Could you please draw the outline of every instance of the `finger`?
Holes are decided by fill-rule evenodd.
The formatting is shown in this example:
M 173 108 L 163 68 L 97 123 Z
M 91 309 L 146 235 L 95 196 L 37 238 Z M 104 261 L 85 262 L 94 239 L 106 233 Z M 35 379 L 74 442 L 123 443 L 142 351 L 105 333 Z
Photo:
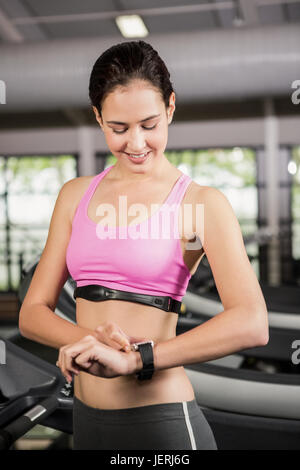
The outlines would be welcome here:
M 76 343 L 74 345 L 70 347 L 65 351 L 64 356 L 64 370 L 68 373 L 74 373 L 78 376 L 79 370 L 74 362 L 74 358 L 82 349 L 86 349 L 87 346 L 81 343 L 80 344 Z
M 64 347 L 61 347 L 59 350 L 58 359 L 56 363 L 56 366 L 57 364 L 59 368 L 61 364 L 62 352 L 62 351 Z
M 129 339 L 122 334 L 118 332 L 114 332 L 113 334 L 112 332 L 111 338 L 115 341 L 118 346 L 118 349 L 123 349 L 126 351 L 130 350 L 130 344 Z
M 79 372 L 79 370 L 76 366 L 75 362 L 74 361 L 74 356 L 73 358 L 74 353 L 70 352 L 70 354 L 66 355 L 65 362 L 65 368 L 68 373 L 75 373 L 77 376 Z
M 74 358 L 84 350 L 85 350 L 90 346 L 85 342 L 80 341 L 67 347 L 62 350 L 61 361 L 61 369 L 63 374 L 67 380 L 72 380 L 72 373 L 78 375 L 79 371 L 74 362 Z
M 130 345 L 129 338 L 121 329 L 117 327 L 118 331 L 115 330 L 116 326 L 112 324 L 110 324 L 105 327 L 101 326 L 97 327 L 95 331 L 97 332 L 97 338 L 101 343 L 111 347 L 118 350 L 128 348 L 130 351 Z
M 123 348 L 126 352 L 130 352 L 131 351 L 130 336 L 129 336 L 119 327 L 118 327 L 122 338 L 126 340 L 123 343 L 122 350 Z
M 100 326 L 96 328 L 95 331 L 97 336 L 97 340 L 102 342 L 103 340 L 103 328 L 104 327 Z
M 67 380 L 69 381 L 70 375 L 69 377 L 68 370 L 66 364 L 67 359 L 67 355 L 71 346 L 67 345 L 69 346 L 66 346 L 62 349 L 61 354 L 60 362 L 61 368 L 62 373 L 66 379 Z
M 70 381 L 66 370 L 65 363 L 65 359 L 66 349 L 65 349 L 61 351 L 60 358 L 59 362 L 61 371 L 66 380 Z
M 109 340 L 106 344 L 119 350 L 120 349 L 127 347 L 125 346 L 130 346 L 129 339 L 129 338 L 116 323 L 112 322 L 108 322 L 105 326 L 103 331 L 107 336 Z
M 68 344 L 60 348 L 59 360 L 58 361 L 60 369 L 66 380 L 72 380 L 72 377 L 69 375 L 66 363 L 67 356 L 72 346 L 72 344 Z
M 92 364 L 92 361 L 90 360 L 91 352 L 92 351 L 88 350 L 81 353 L 74 358 L 74 362 L 80 367 L 84 368 L 85 369 L 89 368 Z
M 95 330 L 97 334 L 97 340 L 101 342 L 102 343 L 114 348 L 115 349 L 119 349 L 120 345 L 117 338 L 117 341 L 114 340 L 113 335 L 114 331 L 110 331 L 112 330 L 112 325 L 109 324 L 108 326 L 102 326 L 102 325 L 96 328 Z
M 60 368 L 62 375 L 63 373 L 63 351 L 64 347 L 61 347 L 59 350 L 59 354 L 58 359 L 56 363 L 56 365 Z

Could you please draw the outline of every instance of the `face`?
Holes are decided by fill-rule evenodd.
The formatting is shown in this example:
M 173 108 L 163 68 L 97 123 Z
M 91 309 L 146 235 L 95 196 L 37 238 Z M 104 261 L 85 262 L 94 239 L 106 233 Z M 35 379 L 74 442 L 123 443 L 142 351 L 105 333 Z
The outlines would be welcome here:
M 174 92 L 170 95 L 169 106 L 167 110 L 159 92 L 148 83 L 140 80 L 136 80 L 126 87 L 120 87 L 106 97 L 102 105 L 102 119 L 95 107 L 93 107 L 97 120 L 105 135 L 107 144 L 111 152 L 118 160 L 117 164 L 122 170 L 124 175 L 131 173 L 148 173 L 160 166 L 163 160 L 168 137 L 168 126 L 171 122 L 175 108 L 175 96 Z M 147 154 L 139 159 L 134 156 Z

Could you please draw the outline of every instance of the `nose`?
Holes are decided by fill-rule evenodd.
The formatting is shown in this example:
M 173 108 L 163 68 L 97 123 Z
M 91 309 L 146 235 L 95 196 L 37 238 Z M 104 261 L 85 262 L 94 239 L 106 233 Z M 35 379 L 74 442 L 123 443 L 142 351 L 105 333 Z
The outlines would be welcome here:
M 137 154 L 143 153 L 144 150 L 145 152 L 146 146 L 145 139 L 143 133 L 138 130 L 133 130 L 128 134 L 128 138 L 127 145 L 128 153 Z

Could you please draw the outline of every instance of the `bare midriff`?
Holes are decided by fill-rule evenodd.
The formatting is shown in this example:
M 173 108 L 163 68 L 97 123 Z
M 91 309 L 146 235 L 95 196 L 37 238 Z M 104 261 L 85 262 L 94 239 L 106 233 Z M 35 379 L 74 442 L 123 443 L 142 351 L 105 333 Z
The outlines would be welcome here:
M 74 389 L 76 397 L 89 406 L 102 409 L 109 409 L 126 408 L 161 403 L 186 401 L 194 399 L 194 391 L 183 366 L 155 371 L 151 380 L 138 381 L 135 374 L 117 377 L 110 379 L 95 376 L 81 371 L 74 379 Z M 174 313 L 166 312 L 157 308 L 132 302 L 116 300 L 109 300 L 101 302 L 93 302 L 77 297 L 77 325 L 93 330 L 102 323 L 109 321 L 115 322 L 127 334 L 134 337 L 152 339 L 155 343 L 165 341 L 176 336 L 176 327 L 178 315 Z
M 179 366 L 155 371 L 151 380 L 139 381 L 135 374 L 110 378 L 97 377 L 82 371 L 74 377 L 74 392 L 76 397 L 89 406 L 101 409 L 118 409 L 136 407 L 162 403 L 189 401 L 195 398 L 193 387 L 186 373 L 184 366 Z M 153 307 L 133 302 L 118 300 L 107 300 L 100 302 L 95 302 L 77 297 L 76 302 L 76 317 L 78 326 L 94 330 L 105 322 L 114 322 L 129 336 L 151 340 L 155 343 L 163 342 L 175 337 L 178 318 L 178 314 L 166 311 Z M 193 275 L 204 253 L 203 250 L 186 252 L 185 245 L 189 241 L 183 238 L 180 241 L 184 262 Z M 109 200 L 113 192 L 111 188 L 105 192 L 106 187 L 103 183 L 90 202 L 89 208 L 92 215 L 98 199 L 102 201 Z M 191 202 L 192 192 L 187 191 L 182 203 Z

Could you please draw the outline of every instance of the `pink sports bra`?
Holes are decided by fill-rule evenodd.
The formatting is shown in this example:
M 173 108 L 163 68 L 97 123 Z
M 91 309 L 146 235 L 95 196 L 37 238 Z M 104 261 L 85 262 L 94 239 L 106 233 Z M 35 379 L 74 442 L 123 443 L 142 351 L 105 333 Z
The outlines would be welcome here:
M 181 301 L 186 292 L 191 275 L 183 259 L 178 228 L 178 216 L 181 202 L 188 186 L 193 179 L 183 173 L 177 180 L 166 200 L 152 216 L 136 225 L 122 226 L 110 226 L 94 222 L 88 216 L 88 206 L 92 196 L 101 180 L 113 168 L 113 164 L 94 177 L 79 203 L 76 209 L 72 224 L 72 230 L 66 254 L 66 262 L 70 274 L 75 281 L 78 287 L 93 284 L 103 285 L 104 287 L 151 295 L 170 296 L 176 300 Z

